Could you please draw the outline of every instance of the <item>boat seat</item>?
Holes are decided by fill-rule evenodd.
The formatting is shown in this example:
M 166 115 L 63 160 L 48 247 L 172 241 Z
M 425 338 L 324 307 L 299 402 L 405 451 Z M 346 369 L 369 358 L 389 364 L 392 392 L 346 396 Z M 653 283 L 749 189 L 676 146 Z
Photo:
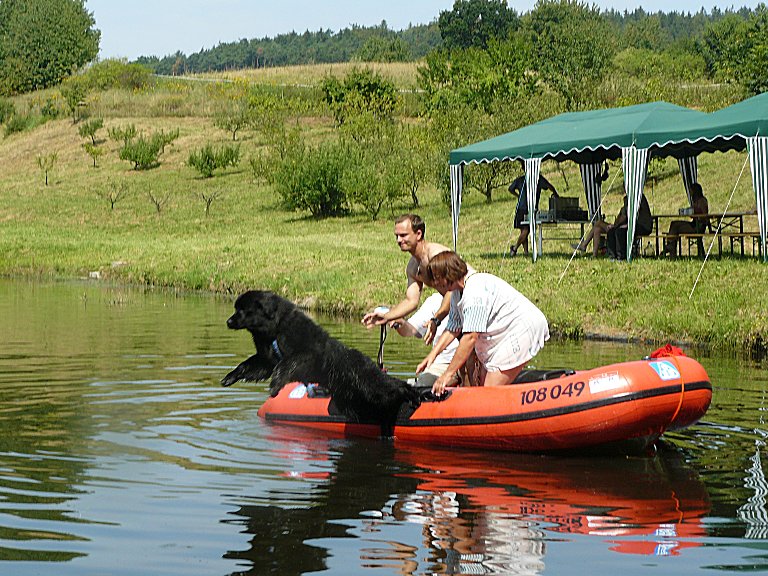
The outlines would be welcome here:
M 512 384 L 527 383 L 550 380 L 560 378 L 564 376 L 569 376 L 575 374 L 575 370 L 571 369 L 551 369 L 547 370 L 529 369 L 523 369 Z

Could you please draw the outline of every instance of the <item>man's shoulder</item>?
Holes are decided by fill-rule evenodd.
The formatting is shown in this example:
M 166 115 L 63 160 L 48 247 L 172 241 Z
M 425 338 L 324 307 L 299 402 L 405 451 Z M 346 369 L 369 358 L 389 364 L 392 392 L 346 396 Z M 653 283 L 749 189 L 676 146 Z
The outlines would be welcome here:
M 426 246 L 426 254 L 429 259 L 433 258 L 437 254 L 451 250 L 450 248 L 441 244 L 433 242 L 428 242 Z

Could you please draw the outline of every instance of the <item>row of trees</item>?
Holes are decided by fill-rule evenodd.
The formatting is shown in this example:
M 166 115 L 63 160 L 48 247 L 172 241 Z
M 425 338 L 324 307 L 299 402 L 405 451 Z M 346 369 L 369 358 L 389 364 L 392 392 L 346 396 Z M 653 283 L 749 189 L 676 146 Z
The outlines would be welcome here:
M 456 0 L 451 10 L 442 11 L 436 21 L 395 32 L 385 22 L 373 27 L 352 26 L 335 33 L 325 30 L 226 43 L 187 56 L 180 52 L 167 57 L 141 57 L 136 63 L 162 74 L 324 62 L 363 61 L 399 61 L 425 58 L 434 53 L 453 54 L 458 51 L 479 50 L 485 54 L 462 54 L 448 58 L 449 66 L 458 68 L 457 75 L 479 82 L 483 91 L 488 83 L 497 85 L 500 79 L 486 76 L 510 75 L 498 68 L 508 54 L 514 57 L 512 76 L 519 76 L 520 67 L 536 71 L 538 80 L 548 78 L 548 84 L 560 86 L 569 108 L 576 106 L 574 94 L 585 70 L 589 84 L 599 77 L 614 57 L 625 49 L 638 50 L 643 58 L 663 56 L 662 61 L 684 60 L 697 73 L 703 65 L 709 78 L 744 84 L 751 93 L 764 89 L 768 17 L 765 4 L 752 11 L 747 9 L 690 13 L 677 12 L 649 14 L 640 9 L 630 12 L 603 11 L 578 0 L 539 0 L 532 11 L 520 15 L 503 0 Z M 84 0 L 1 0 L 0 5 L 0 96 L 54 86 L 96 58 L 100 36 L 92 14 L 86 10 Z M 468 70 L 479 63 L 481 71 Z
M 435 24 L 412 26 L 405 30 L 397 32 L 389 29 L 385 21 L 378 26 L 371 27 L 353 26 L 335 33 L 329 30 L 307 31 L 301 34 L 294 32 L 279 35 L 273 38 L 247 39 L 225 43 L 187 56 L 181 52 L 163 57 L 143 56 L 136 60 L 159 74 L 174 75 L 201 72 L 273 66 L 285 66 L 312 63 L 328 63 L 358 61 L 409 61 L 420 59 L 440 44 L 440 34 Z
M 520 32 L 521 25 L 526 19 L 542 21 L 562 9 L 590 9 L 605 35 L 604 40 L 610 39 L 616 52 L 629 47 L 657 52 L 701 51 L 710 41 L 704 37 L 711 26 L 724 20 L 729 21 L 728 27 L 747 22 L 756 13 L 746 8 L 722 11 L 716 8 L 709 13 L 702 9 L 695 13 L 670 12 L 647 13 L 641 7 L 631 12 L 601 11 L 583 2 L 540 0 L 528 14 L 519 14 L 504 0 L 455 0 L 452 10 L 442 11 L 436 20 L 428 24 L 413 26 L 401 31 L 390 30 L 385 22 L 373 27 L 352 26 L 335 33 L 329 30 L 311 32 L 282 34 L 273 38 L 247 39 L 225 43 L 187 56 L 181 52 L 163 57 L 143 56 L 137 61 L 162 74 L 179 74 L 232 69 L 348 61 L 400 61 L 421 59 L 437 48 L 448 50 L 474 48 L 487 48 L 491 39 L 501 39 Z

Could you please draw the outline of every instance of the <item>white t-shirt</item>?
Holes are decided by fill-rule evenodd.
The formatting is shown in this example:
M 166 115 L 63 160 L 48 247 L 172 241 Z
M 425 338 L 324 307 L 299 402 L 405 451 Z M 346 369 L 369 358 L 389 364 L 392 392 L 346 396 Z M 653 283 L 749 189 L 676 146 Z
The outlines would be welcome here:
M 466 276 L 464 289 L 452 291 L 451 307 L 446 329 L 456 332 L 477 332 L 479 336 L 475 348 L 479 361 L 490 371 L 507 370 L 523 364 L 535 356 L 549 338 L 548 324 L 544 315 L 532 302 L 501 278 L 485 273 L 470 273 Z
M 442 295 L 436 292 L 429 296 L 422 305 L 408 320 L 408 321 L 422 337 L 426 331 L 426 323 L 436 314 L 439 309 L 443 299 Z M 458 346 L 458 339 L 456 339 L 443 350 L 437 357 L 434 362 L 438 364 L 449 364 Z M 433 344 L 437 342 L 440 336 L 444 331 L 446 327 L 446 322 L 442 322 L 437 328 Z

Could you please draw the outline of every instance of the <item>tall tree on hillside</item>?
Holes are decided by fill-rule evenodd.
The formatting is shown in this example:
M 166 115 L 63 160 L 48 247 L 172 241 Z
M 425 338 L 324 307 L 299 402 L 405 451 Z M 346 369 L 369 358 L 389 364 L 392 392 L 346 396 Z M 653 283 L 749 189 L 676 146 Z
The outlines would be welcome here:
M 702 50 L 711 74 L 720 81 L 740 83 L 748 94 L 757 94 L 768 90 L 768 69 L 765 64 L 768 53 L 768 8 L 762 3 L 746 20 L 735 14 L 730 14 L 721 20 L 710 24 L 703 35 L 703 46 Z
M 56 85 L 83 65 L 93 60 L 98 54 L 100 33 L 95 27 L 95 21 L 92 14 L 85 9 L 84 0 L 0 0 L 0 93 L 9 94 L 21 93 Z
M 610 24 L 595 5 L 591 6 L 577 0 L 539 0 L 534 8 L 523 20 L 524 28 L 531 34 L 537 69 L 542 80 L 564 98 L 568 110 L 577 109 L 581 103 L 591 101 L 591 92 L 604 77 L 615 51 L 613 39 L 616 35 Z
M 518 17 L 516 12 L 508 7 L 506 0 L 455 0 L 452 11 L 441 11 L 438 20 L 438 24 L 444 47 L 450 49 L 466 49 L 471 47 L 486 48 L 490 40 L 494 38 L 502 39 L 518 27 Z

